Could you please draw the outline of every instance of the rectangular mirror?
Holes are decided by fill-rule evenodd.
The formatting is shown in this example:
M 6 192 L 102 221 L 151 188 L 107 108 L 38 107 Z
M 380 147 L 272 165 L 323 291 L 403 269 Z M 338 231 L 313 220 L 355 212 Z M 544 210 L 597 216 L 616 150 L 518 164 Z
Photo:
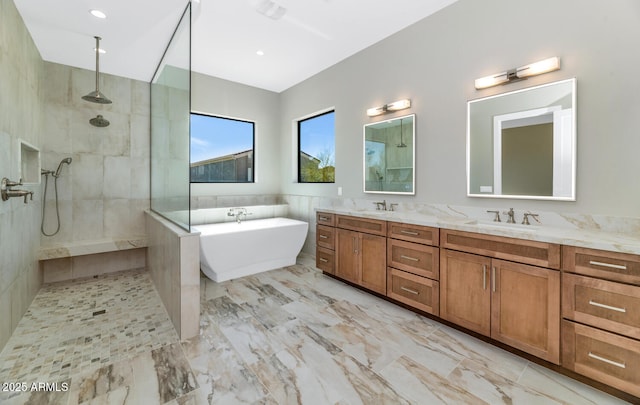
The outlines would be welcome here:
M 474 197 L 562 200 L 575 201 L 576 145 L 576 82 L 575 78 L 468 101 L 467 140 L 467 196 Z
M 412 114 L 374 123 L 364 125 L 364 193 L 401 194 L 415 194 L 415 114 Z

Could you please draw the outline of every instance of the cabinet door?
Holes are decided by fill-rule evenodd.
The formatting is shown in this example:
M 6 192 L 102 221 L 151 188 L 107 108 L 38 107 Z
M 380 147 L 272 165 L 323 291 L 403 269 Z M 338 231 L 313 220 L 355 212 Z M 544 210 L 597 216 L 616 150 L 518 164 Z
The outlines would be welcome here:
M 361 267 L 360 274 L 360 280 L 359 284 L 364 287 L 382 294 L 386 294 L 386 237 L 364 234 L 360 234 L 359 248 L 360 262 Z
M 471 330 L 489 336 L 491 331 L 490 326 L 491 319 L 490 315 L 491 295 L 489 286 L 490 282 L 490 276 L 489 271 L 492 259 L 482 256 L 447 250 L 442 250 L 440 256 L 441 260 L 440 271 L 440 317 Z
M 491 337 L 497 340 L 559 365 L 560 357 L 560 277 L 559 271 L 494 259 L 492 263 L 491 276 L 492 304 Z
M 358 268 L 359 263 L 358 259 L 359 233 L 343 229 L 336 229 L 336 276 L 355 283 L 359 283 L 359 275 Z

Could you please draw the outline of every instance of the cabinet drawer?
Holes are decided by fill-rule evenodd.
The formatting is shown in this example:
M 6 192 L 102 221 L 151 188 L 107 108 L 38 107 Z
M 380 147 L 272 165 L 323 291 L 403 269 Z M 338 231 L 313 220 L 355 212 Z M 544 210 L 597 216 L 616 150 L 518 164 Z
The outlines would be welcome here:
M 591 249 L 568 246 L 563 246 L 563 269 L 570 272 L 593 276 L 626 283 L 640 285 L 640 256 L 631 254 L 620 253 Z
M 421 276 L 430 278 L 435 280 L 439 280 L 439 249 L 435 247 L 414 243 L 392 239 L 388 239 L 387 250 L 388 266 Z
M 316 222 L 318 225 L 335 226 L 335 214 L 332 213 L 318 212 L 316 214 Z
M 431 314 L 439 315 L 439 282 L 392 268 L 387 268 L 387 296 L 391 298 Z
M 563 273 L 563 317 L 638 339 L 640 339 L 640 287 L 571 274 Z
M 336 227 L 382 236 L 386 236 L 386 221 L 363 218 L 352 217 L 350 216 L 336 215 Z
M 562 366 L 636 396 L 640 396 L 640 342 L 635 340 L 617 335 L 587 326 L 564 320 L 562 327 L 563 347 Z
M 514 261 L 537 266 L 558 269 L 560 268 L 560 245 L 542 242 L 513 238 L 488 235 L 470 232 L 454 231 L 441 229 L 440 234 L 440 246 L 444 248 L 478 254 L 485 256 Z
M 316 267 L 323 271 L 331 274 L 335 274 L 335 251 L 320 247 L 316 247 Z
M 335 249 L 335 228 L 330 227 L 321 225 L 318 225 L 316 231 L 316 244 L 322 247 L 333 250 Z
M 387 234 L 389 238 L 398 239 L 418 243 L 437 246 L 439 243 L 439 229 L 435 228 L 394 222 L 387 222 Z

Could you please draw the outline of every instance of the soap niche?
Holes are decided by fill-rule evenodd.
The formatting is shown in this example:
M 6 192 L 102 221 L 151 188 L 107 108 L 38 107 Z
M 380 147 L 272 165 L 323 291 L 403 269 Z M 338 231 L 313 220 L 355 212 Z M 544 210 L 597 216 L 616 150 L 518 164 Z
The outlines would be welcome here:
M 19 161 L 20 174 L 23 184 L 39 184 L 41 179 L 40 171 L 41 171 L 40 153 L 39 149 L 23 140 L 20 140 Z

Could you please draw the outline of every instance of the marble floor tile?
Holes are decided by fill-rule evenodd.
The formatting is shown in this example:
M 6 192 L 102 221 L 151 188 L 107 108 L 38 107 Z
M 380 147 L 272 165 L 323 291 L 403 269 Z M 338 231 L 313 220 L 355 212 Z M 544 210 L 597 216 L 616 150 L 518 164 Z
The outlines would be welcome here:
M 39 293 L 0 356 L 0 381 L 43 381 L 67 384 L 68 390 L 0 394 L 0 404 L 94 404 L 195 405 L 218 404 L 367 404 L 623 404 L 620 400 L 477 339 L 321 274 L 308 257 L 302 256 L 296 265 L 222 283 L 201 279 L 200 335 L 180 342 L 147 273 L 143 270 L 47 285 Z

